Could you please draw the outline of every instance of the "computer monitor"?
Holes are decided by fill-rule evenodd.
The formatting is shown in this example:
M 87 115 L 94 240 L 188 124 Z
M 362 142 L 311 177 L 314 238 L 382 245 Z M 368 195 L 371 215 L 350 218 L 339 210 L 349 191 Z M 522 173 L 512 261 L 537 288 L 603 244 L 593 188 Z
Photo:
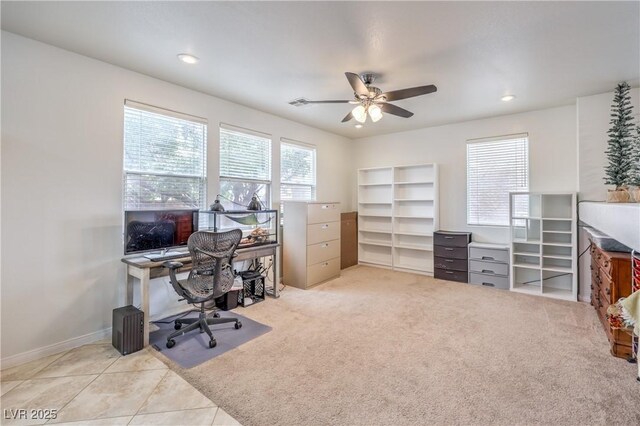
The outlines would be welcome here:
M 189 236 L 198 229 L 198 210 L 126 210 L 124 220 L 124 251 L 125 255 L 136 253 L 148 252 L 186 246 Z

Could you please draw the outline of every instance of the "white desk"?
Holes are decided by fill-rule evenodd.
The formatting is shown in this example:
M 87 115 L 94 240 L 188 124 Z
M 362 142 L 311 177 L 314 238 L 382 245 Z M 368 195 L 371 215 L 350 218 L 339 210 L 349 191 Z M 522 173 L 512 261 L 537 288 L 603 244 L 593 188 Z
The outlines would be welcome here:
M 149 342 L 149 285 L 152 278 L 160 277 L 169 275 L 168 269 L 161 266 L 166 260 L 153 261 L 139 255 L 133 255 L 122 258 L 122 262 L 126 263 L 127 277 L 127 287 L 125 304 L 129 305 L 133 304 L 134 280 L 137 279 L 140 284 L 141 308 L 144 314 L 144 346 L 148 346 Z M 280 244 L 276 243 L 238 249 L 234 252 L 238 255 L 234 258 L 234 262 L 249 260 L 269 256 L 273 258 L 273 291 L 267 294 L 275 298 L 279 297 L 278 287 L 280 279 L 279 262 L 279 254 Z M 180 272 L 190 271 L 191 258 L 187 252 L 185 257 L 170 259 L 174 261 L 182 262 L 185 266 L 177 271 Z

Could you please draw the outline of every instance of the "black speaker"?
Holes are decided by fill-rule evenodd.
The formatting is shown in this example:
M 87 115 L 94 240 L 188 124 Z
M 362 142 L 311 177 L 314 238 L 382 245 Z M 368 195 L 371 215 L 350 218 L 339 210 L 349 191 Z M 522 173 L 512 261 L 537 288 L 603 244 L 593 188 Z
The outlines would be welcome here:
M 143 349 L 144 319 L 144 312 L 131 305 L 113 309 L 112 326 L 112 344 L 123 356 Z

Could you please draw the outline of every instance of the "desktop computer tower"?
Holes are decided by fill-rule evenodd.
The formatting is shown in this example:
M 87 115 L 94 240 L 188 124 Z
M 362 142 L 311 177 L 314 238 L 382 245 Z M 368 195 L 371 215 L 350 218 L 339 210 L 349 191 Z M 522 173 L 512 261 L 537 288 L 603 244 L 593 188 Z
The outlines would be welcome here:
M 123 356 L 143 349 L 144 319 L 144 312 L 131 305 L 113 309 L 112 334 L 112 344 Z

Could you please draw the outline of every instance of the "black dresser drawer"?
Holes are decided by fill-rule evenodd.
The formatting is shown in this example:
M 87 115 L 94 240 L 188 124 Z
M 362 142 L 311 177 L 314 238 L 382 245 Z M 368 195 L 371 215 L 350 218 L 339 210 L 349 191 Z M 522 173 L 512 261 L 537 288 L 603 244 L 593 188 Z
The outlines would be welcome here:
M 461 271 L 468 271 L 468 263 L 466 259 L 455 259 L 443 257 L 434 256 L 434 267 L 443 269 Z
M 468 283 L 468 273 L 465 271 L 456 271 L 443 269 L 439 268 L 434 268 L 434 277 L 440 279 L 459 282 Z
M 447 247 L 435 245 L 434 248 L 434 255 L 437 257 L 442 257 L 452 259 L 467 259 L 467 247 Z
M 436 231 L 434 234 L 434 245 L 437 245 L 451 247 L 462 247 L 466 248 L 468 244 L 471 240 L 471 234 L 469 233 L 450 232 L 444 231 Z

